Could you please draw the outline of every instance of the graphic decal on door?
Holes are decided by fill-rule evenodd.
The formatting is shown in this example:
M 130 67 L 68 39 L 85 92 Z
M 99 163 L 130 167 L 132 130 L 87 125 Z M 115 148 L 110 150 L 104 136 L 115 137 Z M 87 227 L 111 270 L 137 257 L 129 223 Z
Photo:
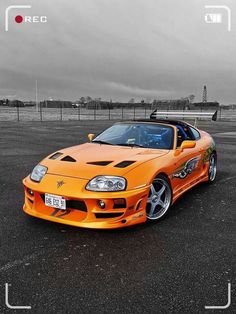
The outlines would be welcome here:
M 201 156 L 200 155 L 198 156 L 193 158 L 189 160 L 182 165 L 173 173 L 172 177 L 174 178 L 178 178 L 182 179 L 186 178 L 186 176 L 192 173 L 197 167 Z
M 211 155 L 214 150 L 215 152 L 216 146 L 214 140 L 211 145 L 206 151 L 204 155 L 203 160 L 204 163 L 208 161 L 209 161 Z

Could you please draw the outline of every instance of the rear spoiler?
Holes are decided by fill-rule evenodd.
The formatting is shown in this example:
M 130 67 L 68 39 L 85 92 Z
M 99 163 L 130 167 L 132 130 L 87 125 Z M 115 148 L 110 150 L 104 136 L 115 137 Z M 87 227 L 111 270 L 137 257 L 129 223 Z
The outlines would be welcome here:
M 216 121 L 217 119 L 217 111 L 213 112 L 209 112 L 187 111 L 158 111 L 157 109 L 153 111 L 150 116 L 150 119 L 155 119 L 160 118 L 164 119 L 171 118 L 193 118 L 195 121 L 195 126 L 198 119 L 211 119 L 212 121 Z

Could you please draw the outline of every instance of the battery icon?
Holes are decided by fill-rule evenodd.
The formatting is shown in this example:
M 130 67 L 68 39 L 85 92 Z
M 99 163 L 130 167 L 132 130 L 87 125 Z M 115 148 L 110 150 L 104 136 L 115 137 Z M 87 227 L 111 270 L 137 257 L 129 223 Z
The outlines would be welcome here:
M 206 14 L 205 15 L 205 22 L 208 23 L 222 23 L 222 14 L 218 13 L 208 13 Z

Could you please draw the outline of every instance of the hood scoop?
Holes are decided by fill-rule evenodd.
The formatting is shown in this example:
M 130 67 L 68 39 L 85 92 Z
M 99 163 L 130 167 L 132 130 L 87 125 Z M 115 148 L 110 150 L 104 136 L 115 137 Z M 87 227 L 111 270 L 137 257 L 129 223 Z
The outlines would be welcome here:
M 63 153 L 57 152 L 55 153 L 48 158 L 54 160 L 56 159 L 63 155 Z
M 60 160 L 62 161 L 71 162 L 76 162 L 76 160 L 70 156 L 68 155 L 64 157 Z
M 106 166 L 114 161 L 96 161 L 94 162 L 87 162 L 87 164 L 92 165 L 102 166 Z
M 128 161 L 123 161 L 115 165 L 114 167 L 121 168 L 125 168 L 131 165 L 137 161 L 126 160 Z

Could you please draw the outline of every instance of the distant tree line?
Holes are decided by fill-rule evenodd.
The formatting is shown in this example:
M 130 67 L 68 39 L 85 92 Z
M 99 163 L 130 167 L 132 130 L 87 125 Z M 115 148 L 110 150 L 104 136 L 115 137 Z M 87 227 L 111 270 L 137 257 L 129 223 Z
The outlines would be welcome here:
M 209 102 L 205 103 L 201 102 L 195 103 L 193 102 L 195 97 L 194 95 L 190 95 L 187 97 L 178 99 L 168 100 L 161 100 L 155 99 L 151 101 L 151 100 L 147 98 L 137 102 L 132 98 L 126 102 L 119 102 L 110 100 L 110 101 L 103 100 L 100 98 L 93 98 L 89 96 L 85 97 L 80 97 L 80 99 L 76 101 L 54 100 L 53 99 L 41 101 L 39 104 L 41 108 L 83 108 L 95 110 L 105 109 L 124 108 L 130 108 L 134 107 L 139 108 L 153 109 L 168 110 L 188 110 L 207 107 L 212 108 L 219 108 L 219 102 Z M 4 99 L 0 101 L 0 105 L 4 106 L 19 107 L 32 106 L 36 106 L 36 101 L 28 101 L 12 100 Z

